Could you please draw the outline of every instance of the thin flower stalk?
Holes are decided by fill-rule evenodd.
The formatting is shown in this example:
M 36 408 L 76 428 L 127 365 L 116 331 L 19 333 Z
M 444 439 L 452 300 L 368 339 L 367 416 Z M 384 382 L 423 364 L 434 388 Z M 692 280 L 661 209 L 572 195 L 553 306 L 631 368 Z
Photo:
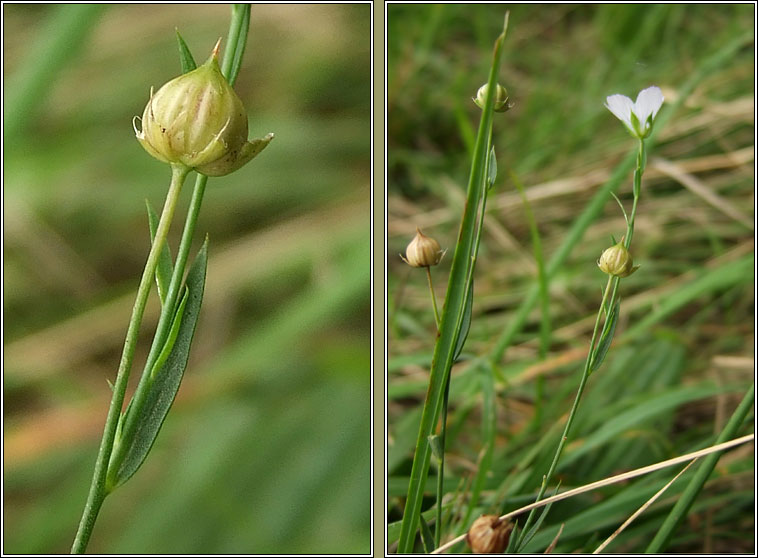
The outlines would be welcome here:
M 232 87 L 240 68 L 249 26 L 250 5 L 234 5 L 223 69 L 218 64 L 218 42 L 206 64 L 198 68 L 182 37 L 178 36 L 183 74 L 163 86 L 155 95 L 151 94 L 141 120 L 142 130 L 135 129 L 136 138 L 150 155 L 170 164 L 172 172 L 170 186 L 160 219 L 148 208 L 153 240 L 138 289 L 88 496 L 71 552 L 80 553 L 85 551 L 101 506 L 106 496 L 135 473 L 147 456 L 175 397 L 185 370 L 204 290 L 207 258 L 207 239 L 185 277 L 191 246 L 208 176 L 221 176 L 235 171 L 263 150 L 273 138 L 273 134 L 247 142 L 247 113 Z M 150 290 L 154 280 L 158 283 L 161 302 L 161 313 L 148 357 L 138 386 L 126 410 L 122 412 L 127 384 L 135 352 L 136 342 Z M 199 171 L 188 211 L 176 260 L 173 264 L 165 247 L 167 235 L 184 181 L 191 170 Z M 204 109 L 195 113 L 182 107 L 196 106 L 201 99 Z
M 83 513 L 72 548 L 71 553 L 82 553 L 86 548 L 97 516 L 108 491 L 106 485 L 106 475 L 126 390 L 128 380 L 136 347 L 137 338 L 158 262 L 158 258 L 164 245 L 181 189 L 189 169 L 178 166 L 172 166 L 172 178 L 160 220 L 139 285 L 128 328 L 111 401 L 97 458 L 92 481 Z
M 624 249 L 628 252 L 633 237 L 635 220 L 641 188 L 641 181 L 646 162 L 645 139 L 652 131 L 654 120 L 664 100 L 661 90 L 657 87 L 650 87 L 640 92 L 635 103 L 623 95 L 612 95 L 607 98 L 605 106 L 618 118 L 623 122 L 627 129 L 639 142 L 636 168 L 633 177 L 633 205 L 629 215 L 624 211 L 626 223 L 626 232 L 622 241 Z M 588 351 L 578 389 L 555 453 L 548 471 L 544 476 L 535 502 L 539 502 L 543 497 L 556 469 L 566 443 L 590 374 L 599 366 L 598 357 L 603 339 L 598 339 L 600 328 L 601 318 L 605 313 L 606 319 L 603 334 L 607 332 L 612 336 L 618 314 L 612 315 L 618 301 L 618 286 L 620 279 L 632 273 L 636 268 L 631 269 L 631 256 L 627 266 L 624 266 L 624 272 L 620 274 L 609 272 L 607 282 L 596 318 Z M 528 541 L 523 539 L 535 520 L 536 507 L 530 513 L 520 533 L 517 548 L 521 549 Z M 610 330 L 607 326 L 614 320 Z M 610 342 L 608 337 L 605 351 Z M 602 362 L 604 354 L 599 357 Z

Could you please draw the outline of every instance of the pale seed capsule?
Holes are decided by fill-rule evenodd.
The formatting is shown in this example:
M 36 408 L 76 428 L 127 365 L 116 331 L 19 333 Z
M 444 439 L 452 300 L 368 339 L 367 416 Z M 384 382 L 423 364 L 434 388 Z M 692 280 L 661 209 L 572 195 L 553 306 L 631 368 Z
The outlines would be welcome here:
M 506 88 L 497 83 L 496 90 L 496 95 L 494 105 L 494 112 L 505 112 L 513 107 L 513 103 L 509 102 L 509 97 Z M 486 98 L 488 90 L 488 84 L 485 84 L 479 88 L 476 96 L 473 100 L 478 107 L 483 110 L 485 106 Z
M 149 154 L 161 161 L 194 169 L 198 172 L 210 176 L 220 176 L 233 172 L 248 162 L 264 149 L 273 138 L 273 134 L 269 134 L 263 138 L 247 141 L 248 127 L 247 114 L 240 99 L 221 73 L 217 59 L 218 43 L 208 61 L 195 69 L 168 82 L 155 92 L 151 89 L 150 97 L 141 119 L 141 130 L 133 123 L 134 131 L 139 142 Z
M 440 261 L 444 253 L 441 249 L 439 243 L 434 239 L 425 235 L 417 227 L 417 234 L 407 246 L 405 258 L 400 257 L 407 263 L 413 267 L 428 267 L 437 265 Z
M 597 263 L 599 268 L 604 272 L 610 275 L 620 277 L 627 277 L 637 270 L 640 266 L 633 266 L 633 260 L 631 255 L 621 241 L 619 243 L 605 250 L 601 256 Z
M 507 520 L 501 520 L 495 515 L 483 515 L 474 521 L 467 534 L 466 541 L 474 554 L 502 553 L 507 546 L 513 526 L 511 522 Z

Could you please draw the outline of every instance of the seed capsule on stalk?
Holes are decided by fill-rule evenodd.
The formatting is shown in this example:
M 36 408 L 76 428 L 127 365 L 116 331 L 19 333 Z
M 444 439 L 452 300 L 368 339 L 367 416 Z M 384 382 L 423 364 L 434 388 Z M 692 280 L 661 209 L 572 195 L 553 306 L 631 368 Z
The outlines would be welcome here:
M 507 546 L 513 526 L 511 522 L 507 520 L 500 520 L 498 516 L 494 515 L 483 515 L 474 521 L 466 536 L 466 540 L 473 554 L 502 553 Z
M 413 267 L 428 267 L 437 265 L 440 261 L 445 252 L 441 250 L 439 243 L 434 239 L 425 235 L 417 227 L 417 234 L 409 244 L 406 249 L 406 256 L 401 259 Z
M 599 268 L 604 272 L 610 275 L 623 278 L 629 276 L 637 270 L 640 266 L 633 266 L 633 260 L 631 255 L 621 241 L 619 243 L 605 250 L 601 256 L 597 263 Z
M 496 88 L 496 92 L 494 104 L 494 112 L 505 112 L 513 107 L 513 103 L 509 101 L 509 96 L 506 88 L 497 83 Z M 484 84 L 479 89 L 476 96 L 473 100 L 478 107 L 483 110 L 485 106 L 486 98 L 488 90 L 488 84 Z
M 222 74 L 218 62 L 218 42 L 209 59 L 201 66 L 168 82 L 156 92 L 151 88 L 150 98 L 141 118 L 141 130 L 137 129 L 135 116 L 133 126 L 137 139 L 149 154 L 163 162 L 182 165 L 209 176 L 222 176 L 237 170 L 261 152 L 273 138 L 273 133 L 251 141 L 247 141 L 248 127 L 247 114 L 242 102 Z

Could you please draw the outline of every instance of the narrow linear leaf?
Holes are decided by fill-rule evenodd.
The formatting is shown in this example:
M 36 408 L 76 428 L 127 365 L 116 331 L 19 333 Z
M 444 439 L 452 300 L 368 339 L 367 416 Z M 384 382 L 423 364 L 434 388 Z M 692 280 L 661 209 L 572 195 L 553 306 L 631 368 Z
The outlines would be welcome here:
M 441 443 L 441 436 L 435 434 L 428 437 L 428 439 L 432 452 L 433 457 L 438 461 L 443 458 L 444 454 Z
M 186 367 L 203 297 L 207 265 L 207 238 L 195 260 L 187 276 L 185 297 L 181 305 L 185 305 L 175 340 L 162 368 L 156 372 L 153 382 L 149 390 L 137 428 L 132 439 L 128 441 L 129 447 L 115 478 L 115 486 L 123 484 L 137 471 L 150 451 L 177 393 Z
M 428 554 L 435 548 L 435 544 L 432 532 L 426 520 L 421 515 L 420 519 L 421 535 L 422 543 L 424 548 L 424 552 Z
M 161 370 L 172 350 L 180 329 L 182 319 L 188 298 L 188 288 L 185 286 L 180 302 L 176 310 L 169 332 L 168 336 L 161 351 L 154 364 L 151 371 L 151 377 L 153 380 L 156 374 Z
M 606 319 L 601 335 L 600 339 L 594 351 L 591 362 L 590 370 L 590 374 L 598 369 L 602 363 L 610 347 L 615 331 L 616 326 L 618 321 L 620 300 L 619 299 L 609 315 Z
M 482 408 L 481 412 L 483 445 L 477 465 L 477 471 L 471 486 L 468 506 L 462 524 L 468 525 L 478 503 L 486 482 L 490 476 L 494 452 L 497 427 L 496 399 L 494 373 L 491 369 L 483 367 L 479 373 L 482 397 Z
M 665 552 L 673 536 L 681 524 L 687 517 L 694 503 L 724 452 L 720 450 L 705 457 L 667 517 L 646 549 L 645 553 L 661 553 Z M 755 392 L 755 383 L 753 383 L 721 432 L 716 440 L 716 444 L 724 443 L 734 437 L 746 418 L 754 408 Z
M 179 49 L 180 60 L 182 73 L 187 73 L 197 68 L 197 65 L 188 46 L 176 28 L 176 33 Z
M 164 304 L 166 294 L 167 294 L 173 270 L 173 267 L 170 250 L 168 243 L 164 243 L 164 246 L 159 257 L 155 274 L 159 297 L 162 305 Z M 159 221 L 159 217 L 148 200 L 146 200 L 151 241 L 154 242 L 155 235 Z
M 521 531 L 518 524 L 518 519 L 514 524 L 513 528 L 510 534 L 509 540 L 506 549 L 504 550 L 504 554 L 516 554 L 517 543 L 521 537 Z
M 434 352 L 427 393 L 423 408 L 412 466 L 397 548 L 398 553 L 408 553 L 412 552 L 422 506 L 423 495 L 431 458 L 431 450 L 428 440 L 440 415 L 444 392 L 457 347 L 465 338 L 461 334 L 467 296 L 470 286 L 469 278 L 475 246 L 475 231 L 479 198 L 486 175 L 486 160 L 489 153 L 487 146 L 491 133 L 495 99 L 494 94 L 508 19 L 507 11 L 503 29 L 496 41 L 488 81 L 488 91 L 481 117 L 472 160 L 462 221 L 450 272 L 439 332 Z
M 522 532 L 521 540 L 518 541 L 518 548 L 517 553 L 527 544 L 531 541 L 544 521 L 550 509 L 554 502 L 551 502 L 544 507 L 539 517 L 529 532 L 525 534 Z M 555 496 L 559 490 L 560 482 L 558 485 L 550 496 L 551 497 Z
M 496 180 L 497 176 L 497 162 L 495 154 L 494 145 L 490 151 L 488 161 L 488 165 L 487 188 L 489 189 L 493 186 Z
M 465 344 L 470 329 L 473 304 L 473 278 L 470 284 L 467 297 L 464 308 L 461 325 L 460 332 L 457 340 L 453 358 L 453 363 L 457 360 Z
M 611 192 L 611 194 L 619 206 L 624 216 L 626 225 L 629 226 L 629 222 L 627 214 L 624 208 L 622 203 L 614 192 Z M 614 238 L 613 244 L 615 245 L 616 244 L 615 239 Z M 612 238 L 613 240 L 613 235 Z

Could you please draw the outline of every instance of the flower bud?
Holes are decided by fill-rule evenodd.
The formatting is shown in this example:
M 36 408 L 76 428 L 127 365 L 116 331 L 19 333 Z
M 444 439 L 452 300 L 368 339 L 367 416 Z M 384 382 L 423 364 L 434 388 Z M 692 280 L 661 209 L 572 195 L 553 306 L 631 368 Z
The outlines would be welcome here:
M 437 265 L 440 261 L 444 253 L 440 248 L 439 243 L 434 239 L 425 235 L 417 228 L 417 233 L 413 240 L 409 243 L 406 249 L 406 257 L 401 259 L 413 267 L 428 267 Z
M 483 515 L 474 521 L 467 534 L 466 540 L 473 554 L 502 553 L 507 546 L 513 526 L 511 522 L 507 520 L 501 520 L 495 515 Z
M 505 87 L 504 87 L 497 83 L 496 91 L 496 95 L 494 103 L 494 112 L 505 112 L 514 106 L 509 100 L 508 93 Z M 483 110 L 485 106 L 486 98 L 488 90 L 488 83 L 479 88 L 476 96 L 473 100 L 478 107 Z
M 619 243 L 605 250 L 601 256 L 597 263 L 599 268 L 607 274 L 619 277 L 627 277 L 637 270 L 640 266 L 633 266 L 633 260 L 631 255 L 621 241 Z
M 205 64 L 168 82 L 156 92 L 151 88 L 150 98 L 142 116 L 141 131 L 133 124 L 137 139 L 149 154 L 161 161 L 186 166 L 208 176 L 223 176 L 236 170 L 248 162 L 264 149 L 273 138 L 273 134 L 269 134 L 263 138 L 247 141 L 248 128 L 247 115 L 242 102 L 221 73 L 217 60 L 218 42 L 211 56 Z

